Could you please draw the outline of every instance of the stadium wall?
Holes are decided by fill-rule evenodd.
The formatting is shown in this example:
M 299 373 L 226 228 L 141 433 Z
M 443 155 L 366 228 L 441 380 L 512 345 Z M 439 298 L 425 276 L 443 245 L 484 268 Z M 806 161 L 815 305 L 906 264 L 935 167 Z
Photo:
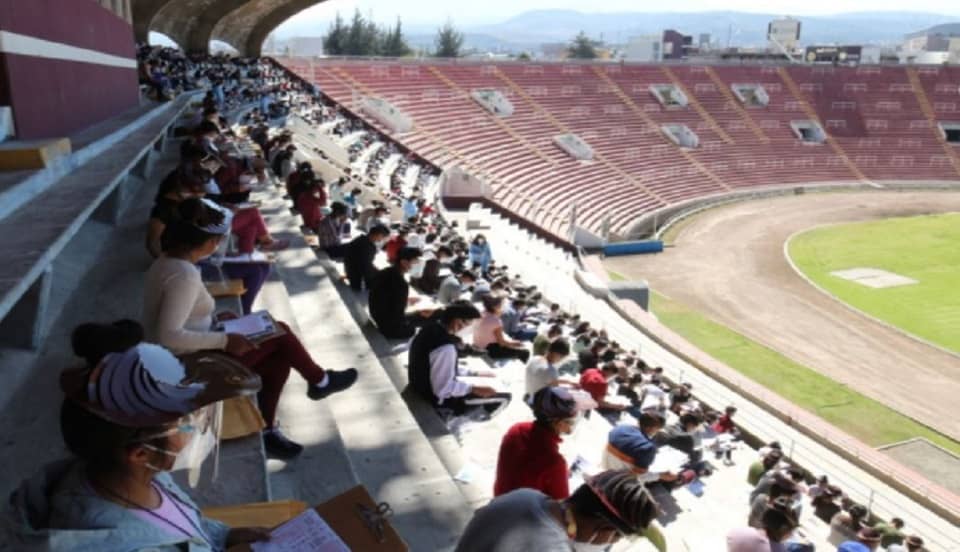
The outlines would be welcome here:
M 136 52 L 131 24 L 93 1 L 63 0 L 0 0 L 0 105 L 12 106 L 18 139 L 33 139 L 64 136 L 113 116 L 139 104 Z

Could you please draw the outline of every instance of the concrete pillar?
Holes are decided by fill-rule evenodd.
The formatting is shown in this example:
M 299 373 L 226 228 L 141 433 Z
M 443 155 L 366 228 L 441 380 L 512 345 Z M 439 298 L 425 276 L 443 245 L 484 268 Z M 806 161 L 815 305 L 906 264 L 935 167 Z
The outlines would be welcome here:
M 42 342 L 42 335 L 46 325 L 46 312 L 49 303 L 52 279 L 52 267 L 48 266 L 7 314 L 0 323 L 0 341 L 5 345 L 25 349 L 37 349 Z

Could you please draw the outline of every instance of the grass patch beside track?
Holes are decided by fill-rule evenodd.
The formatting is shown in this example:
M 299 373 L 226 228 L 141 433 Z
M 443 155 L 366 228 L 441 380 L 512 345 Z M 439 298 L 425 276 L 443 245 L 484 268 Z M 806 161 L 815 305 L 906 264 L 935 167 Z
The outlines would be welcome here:
M 902 218 L 895 218 L 817 228 L 794 236 L 789 245 L 789 255 L 799 270 L 820 287 L 844 302 L 875 318 L 949 350 L 960 352 L 960 243 L 960 213 Z M 918 284 L 876 289 L 834 276 L 830 272 L 853 268 L 877 268 L 917 280 Z
M 833 380 L 795 362 L 781 354 L 750 339 L 663 295 L 651 293 L 652 309 L 662 323 L 708 354 L 793 403 L 819 416 L 849 434 L 874 447 L 918 437 L 923 437 L 959 455 L 960 443 L 914 421 L 908 417 Z

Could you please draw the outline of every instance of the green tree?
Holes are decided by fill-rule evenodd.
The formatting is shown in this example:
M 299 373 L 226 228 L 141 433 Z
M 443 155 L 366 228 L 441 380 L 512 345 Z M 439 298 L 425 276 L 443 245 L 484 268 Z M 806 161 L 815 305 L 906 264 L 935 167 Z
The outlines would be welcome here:
M 347 29 L 339 12 L 337 12 L 336 16 L 323 40 L 323 46 L 325 54 L 330 55 L 345 55 L 345 46 Z
M 455 58 L 460 56 L 460 51 L 463 44 L 464 38 L 463 34 L 456 30 L 451 20 L 448 20 L 438 31 L 435 41 L 436 49 L 434 53 L 435 57 Z
M 575 59 L 594 59 L 598 57 L 596 50 L 599 43 L 590 39 L 582 30 L 572 41 L 568 49 L 568 57 Z
M 395 27 L 392 30 L 384 29 L 380 31 L 382 37 L 379 54 L 388 57 L 403 57 L 408 55 L 413 52 L 403 35 L 401 21 L 398 16 Z
M 400 18 L 392 29 L 385 27 L 378 27 L 371 16 L 365 17 L 357 9 L 348 26 L 338 12 L 335 18 L 323 40 L 324 50 L 327 55 L 372 56 L 380 56 L 401 57 L 411 54 L 411 49 L 404 38 Z
M 531 60 L 531 56 L 526 52 L 522 52 L 515 58 L 519 61 L 529 61 Z

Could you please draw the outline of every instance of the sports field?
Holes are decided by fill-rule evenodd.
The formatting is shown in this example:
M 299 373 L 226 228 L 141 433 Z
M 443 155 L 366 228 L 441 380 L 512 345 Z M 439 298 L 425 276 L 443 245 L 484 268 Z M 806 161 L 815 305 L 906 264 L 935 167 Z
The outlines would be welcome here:
M 960 353 L 960 214 L 937 215 L 879 220 L 821 227 L 796 235 L 789 243 L 789 255 L 797 267 L 816 284 L 842 301 L 872 316 L 947 349 Z M 873 288 L 838 277 L 830 272 L 855 268 L 877 268 L 916 280 L 916 284 L 884 288 Z

